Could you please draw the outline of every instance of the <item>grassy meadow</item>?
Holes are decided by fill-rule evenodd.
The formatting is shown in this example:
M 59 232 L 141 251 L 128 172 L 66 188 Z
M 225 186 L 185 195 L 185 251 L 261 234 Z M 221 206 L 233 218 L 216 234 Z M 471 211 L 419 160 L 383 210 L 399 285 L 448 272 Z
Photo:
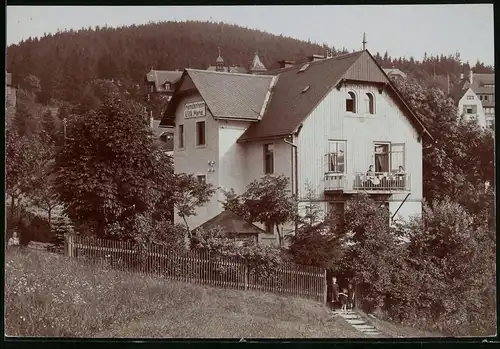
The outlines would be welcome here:
M 7 336 L 61 336 L 68 337 L 201 338 L 351 338 L 364 336 L 339 317 L 332 317 L 323 305 L 310 300 L 282 297 L 270 294 L 220 289 L 152 278 L 142 275 L 124 273 L 100 267 L 85 265 L 56 254 L 28 249 L 10 248 L 6 252 L 5 291 L 5 332 Z

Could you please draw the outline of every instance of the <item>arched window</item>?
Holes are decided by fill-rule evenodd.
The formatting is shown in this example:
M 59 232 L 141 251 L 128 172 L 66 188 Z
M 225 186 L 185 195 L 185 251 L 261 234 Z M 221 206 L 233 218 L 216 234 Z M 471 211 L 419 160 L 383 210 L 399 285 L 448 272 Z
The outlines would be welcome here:
M 349 92 L 348 91 L 348 95 L 346 99 L 346 111 L 349 112 L 356 113 L 356 96 L 353 91 Z
M 374 96 L 370 93 L 366 93 L 365 98 L 366 108 L 366 112 L 370 114 L 374 114 L 375 113 Z

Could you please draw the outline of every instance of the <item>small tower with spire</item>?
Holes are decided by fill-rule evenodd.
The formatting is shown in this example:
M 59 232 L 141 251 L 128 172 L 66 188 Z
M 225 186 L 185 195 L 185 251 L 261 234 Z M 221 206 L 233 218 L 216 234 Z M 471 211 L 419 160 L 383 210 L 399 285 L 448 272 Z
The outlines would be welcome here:
M 367 42 L 366 39 L 366 35 L 367 34 L 363 33 L 363 39 L 362 43 L 363 47 L 363 51 L 366 50 L 366 46 Z
M 267 69 L 261 61 L 259 57 L 258 52 L 255 52 L 255 54 L 250 67 L 249 73 L 252 74 L 260 72 L 264 72 L 268 70 Z
M 220 47 L 218 47 L 218 56 L 216 60 L 216 71 L 220 72 L 224 71 L 224 61 L 221 55 Z

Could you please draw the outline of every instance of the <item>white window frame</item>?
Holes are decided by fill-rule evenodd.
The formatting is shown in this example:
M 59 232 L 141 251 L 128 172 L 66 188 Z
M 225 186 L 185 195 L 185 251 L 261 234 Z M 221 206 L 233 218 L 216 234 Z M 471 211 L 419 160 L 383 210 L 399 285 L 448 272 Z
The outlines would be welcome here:
M 356 93 L 352 90 L 348 90 L 346 93 L 345 102 L 345 109 L 346 113 L 355 114 L 357 114 L 358 110 L 358 97 Z M 347 110 L 347 102 L 353 95 L 352 101 L 353 99 L 353 111 L 351 111 Z M 352 92 L 352 96 L 351 95 Z
M 328 151 L 326 155 L 326 173 L 346 174 L 347 160 L 347 140 L 328 139 Z M 342 150 L 344 154 L 343 157 L 343 171 L 340 171 L 339 168 L 342 163 L 338 161 L 339 157 L 338 155 Z M 342 144 L 343 146 L 343 150 L 338 147 Z M 335 160 L 332 167 L 332 160 Z
M 202 148 L 206 147 L 207 143 L 206 130 L 206 121 L 204 120 L 200 120 L 202 121 L 196 121 L 195 126 L 195 135 L 196 139 L 195 144 L 197 148 Z M 199 129 L 198 125 L 201 124 L 203 124 L 203 143 L 199 143 L 200 139 Z

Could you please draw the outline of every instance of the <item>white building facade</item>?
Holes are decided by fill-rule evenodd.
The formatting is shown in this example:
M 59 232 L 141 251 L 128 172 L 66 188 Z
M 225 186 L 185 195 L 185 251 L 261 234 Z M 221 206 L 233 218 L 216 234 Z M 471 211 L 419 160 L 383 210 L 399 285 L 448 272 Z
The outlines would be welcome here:
M 432 139 L 422 123 L 403 100 L 384 72 L 367 51 L 353 53 L 256 75 L 235 74 L 190 70 L 185 71 L 165 115 L 175 119 L 174 154 L 175 172 L 193 174 L 221 189 L 232 189 L 241 194 L 250 182 L 267 174 L 282 174 L 290 178 L 290 194 L 297 194 L 303 204 L 312 199 L 320 205 L 325 213 L 332 208 L 343 209 L 345 202 L 355 194 L 363 190 L 388 206 L 392 214 L 403 219 L 422 214 L 422 145 L 424 140 Z M 222 212 L 223 192 L 219 189 L 209 203 L 198 209 L 197 215 L 188 219 L 189 228 L 195 228 Z M 294 224 L 284 227 L 284 233 L 293 232 Z M 313 189 L 313 198 L 309 197 L 306 184 Z M 271 233 L 274 227 L 258 225 Z

